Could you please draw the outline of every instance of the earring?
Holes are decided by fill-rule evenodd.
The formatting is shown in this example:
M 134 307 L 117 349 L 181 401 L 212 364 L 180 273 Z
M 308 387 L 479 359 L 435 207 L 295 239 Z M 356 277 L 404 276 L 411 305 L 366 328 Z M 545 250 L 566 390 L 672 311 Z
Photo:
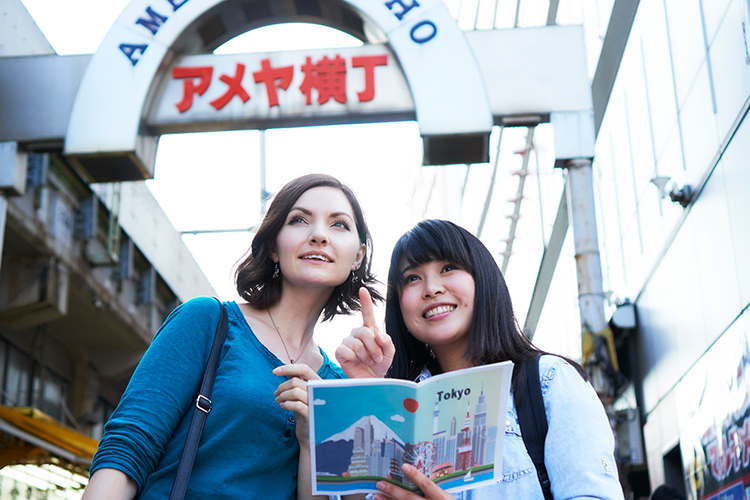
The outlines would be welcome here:
M 351 273 L 351 280 L 354 284 L 355 283 L 359 282 L 359 277 L 356 275 L 354 270 L 352 270 Z
M 280 267 L 279 262 L 275 262 L 275 268 L 272 277 L 272 279 L 277 279 L 280 274 Z

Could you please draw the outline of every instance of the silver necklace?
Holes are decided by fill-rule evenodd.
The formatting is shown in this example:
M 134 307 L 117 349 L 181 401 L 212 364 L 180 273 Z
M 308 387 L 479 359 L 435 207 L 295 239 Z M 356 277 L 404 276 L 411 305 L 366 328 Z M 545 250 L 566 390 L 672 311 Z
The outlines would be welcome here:
M 282 335 L 281 334 L 279 328 L 276 324 L 271 314 L 270 309 L 267 309 L 267 312 L 272 323 L 281 341 L 288 358 L 289 358 L 291 364 L 295 364 L 295 359 L 292 358 L 287 347 Z M 312 338 L 312 334 L 304 344 L 301 349 L 298 359 L 303 355 L 308 345 Z

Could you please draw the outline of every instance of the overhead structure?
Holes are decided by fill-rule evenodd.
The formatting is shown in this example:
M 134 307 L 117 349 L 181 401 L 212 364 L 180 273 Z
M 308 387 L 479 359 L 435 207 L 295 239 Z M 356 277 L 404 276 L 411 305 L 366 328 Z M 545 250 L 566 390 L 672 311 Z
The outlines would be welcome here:
M 416 119 L 424 142 L 425 165 L 488 162 L 491 125 L 508 116 L 532 115 L 532 122 L 548 121 L 555 113 L 573 114 L 587 121 L 592 109 L 590 88 L 586 76 L 583 38 L 581 28 L 552 26 L 534 29 L 462 33 L 443 2 L 332 0 L 286 2 L 234 0 L 132 0 L 87 64 L 71 106 L 65 136 L 64 153 L 86 178 L 97 183 L 152 178 L 159 134 L 182 131 L 222 130 Z M 265 25 L 292 21 L 313 22 L 340 29 L 366 42 L 361 48 L 228 56 L 213 55 L 211 51 L 238 34 Z
M 65 152 L 91 180 L 100 181 L 152 178 L 158 136 L 144 127 L 144 118 L 149 116 L 160 86 L 169 75 L 174 62 L 184 55 L 208 54 L 219 45 L 236 35 L 262 25 L 295 20 L 313 21 L 339 28 L 366 41 L 368 30 L 384 37 L 403 71 L 414 101 L 414 110 L 425 145 L 426 157 L 438 159 L 446 154 L 450 163 L 454 163 L 451 153 L 457 150 L 474 152 L 473 161 L 487 161 L 487 150 L 492 121 L 487 92 L 471 47 L 442 2 L 434 0 L 419 3 L 410 1 L 375 2 L 360 0 L 320 2 L 276 2 L 168 0 L 157 3 L 146 0 L 133 0 L 119 17 L 88 64 L 73 105 L 65 142 Z M 445 60 L 451 61 L 451 78 L 443 78 Z M 235 81 L 243 79 L 239 69 L 234 74 Z

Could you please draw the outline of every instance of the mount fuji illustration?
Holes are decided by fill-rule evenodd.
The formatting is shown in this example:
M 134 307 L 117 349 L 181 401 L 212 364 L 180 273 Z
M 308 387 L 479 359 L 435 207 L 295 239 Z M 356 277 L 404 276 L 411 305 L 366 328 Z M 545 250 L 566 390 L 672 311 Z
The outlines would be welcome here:
M 389 427 L 372 414 L 361 418 L 351 425 L 347 429 L 328 438 L 316 446 L 316 468 L 318 474 L 326 474 L 340 476 L 347 470 L 350 464 L 354 448 L 355 435 L 358 429 L 364 430 L 362 439 L 367 440 L 363 443 L 369 450 L 375 441 L 386 442 L 393 440 L 403 448 L 405 442 Z M 373 430 L 369 436 L 369 429 Z
M 398 435 L 385 424 L 372 414 L 361 418 L 351 425 L 345 430 L 326 439 L 322 442 L 333 442 L 342 440 L 347 441 L 353 441 L 355 437 L 355 432 L 357 428 L 365 429 L 371 425 L 373 429 L 372 441 L 380 441 L 385 442 L 391 439 L 391 438 L 403 446 L 404 442 Z

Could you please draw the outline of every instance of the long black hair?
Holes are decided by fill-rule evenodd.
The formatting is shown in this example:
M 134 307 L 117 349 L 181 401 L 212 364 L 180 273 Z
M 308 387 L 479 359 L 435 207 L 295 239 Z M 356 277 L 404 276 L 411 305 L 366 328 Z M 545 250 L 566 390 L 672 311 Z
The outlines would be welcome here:
M 464 354 L 464 358 L 478 365 L 510 360 L 517 364 L 529 358 L 546 353 L 534 346 L 521 331 L 513 311 L 510 295 L 501 271 L 491 254 L 481 241 L 466 230 L 449 221 L 432 219 L 422 221 L 400 238 L 392 253 L 388 279 L 385 320 L 386 330 L 393 340 L 396 350 L 394 360 L 387 374 L 391 378 L 414 380 L 426 366 L 434 375 L 443 371 L 432 355 L 429 346 L 413 337 L 406 328 L 400 305 L 400 299 L 404 284 L 404 278 L 401 270 L 405 265 L 416 266 L 435 261 L 445 261 L 455 265 L 472 275 L 475 285 L 475 291 L 472 320 Z M 520 370 L 514 370 L 512 388 L 525 384 Z M 575 362 L 566 359 L 587 379 L 583 369 Z

